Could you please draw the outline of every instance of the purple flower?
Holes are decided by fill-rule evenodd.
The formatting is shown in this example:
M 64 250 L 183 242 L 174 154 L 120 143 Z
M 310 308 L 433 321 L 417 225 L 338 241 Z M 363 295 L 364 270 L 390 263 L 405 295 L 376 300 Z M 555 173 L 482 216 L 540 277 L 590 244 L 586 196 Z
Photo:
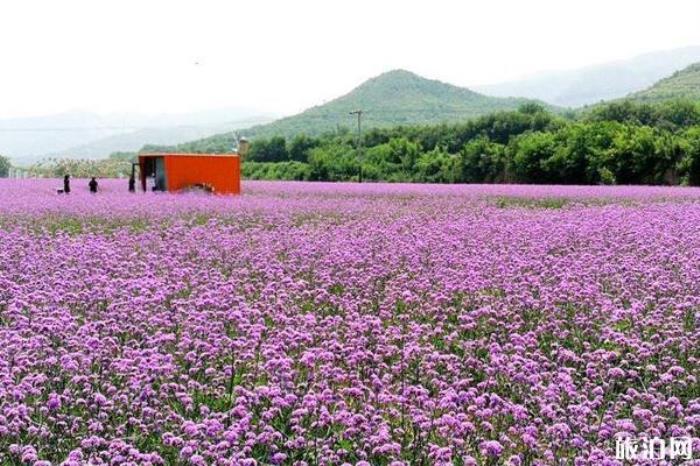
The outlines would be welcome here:
M 52 411 L 60 409 L 61 405 L 61 401 L 59 396 L 55 393 L 51 393 L 47 401 L 47 407 Z
M 502 454 L 503 450 L 503 446 L 499 442 L 494 440 L 484 441 L 480 444 L 480 450 L 483 455 L 491 457 L 498 457 Z

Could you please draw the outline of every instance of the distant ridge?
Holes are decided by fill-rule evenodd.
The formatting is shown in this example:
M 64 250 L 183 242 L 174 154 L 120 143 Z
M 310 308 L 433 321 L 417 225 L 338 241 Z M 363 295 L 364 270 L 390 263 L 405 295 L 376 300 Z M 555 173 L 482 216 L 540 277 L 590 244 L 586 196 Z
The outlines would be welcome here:
M 137 151 L 146 144 L 157 144 L 172 145 L 237 129 L 244 128 L 273 121 L 273 118 L 266 116 L 252 116 L 252 117 L 228 122 L 198 126 L 199 125 L 187 125 L 145 128 L 126 133 L 121 133 L 96 140 L 79 146 L 75 146 L 53 154 L 48 154 L 51 156 L 79 158 L 103 158 L 114 152 L 125 151 Z
M 30 165 L 47 157 L 64 157 L 97 159 L 107 157 L 111 152 L 137 150 L 145 143 L 175 144 L 273 120 L 272 116 L 262 115 L 249 108 L 228 107 L 176 114 L 146 114 L 130 113 L 106 115 L 76 111 L 33 117 L 11 118 L 0 119 L 0 154 L 10 157 L 14 163 L 21 166 Z
M 700 45 L 648 53 L 629 59 L 572 70 L 546 73 L 528 78 L 497 84 L 474 87 L 476 91 L 495 96 L 508 96 L 515 95 L 523 97 L 539 99 L 552 104 L 567 107 L 576 107 L 598 103 L 603 100 L 612 100 L 624 97 L 634 92 L 640 91 L 652 85 L 659 80 L 700 60 Z
M 645 103 L 657 103 L 666 101 L 682 99 L 700 101 L 700 63 L 695 63 L 682 70 L 676 72 L 670 76 L 660 80 L 650 87 L 642 91 L 634 93 L 628 96 L 629 99 Z

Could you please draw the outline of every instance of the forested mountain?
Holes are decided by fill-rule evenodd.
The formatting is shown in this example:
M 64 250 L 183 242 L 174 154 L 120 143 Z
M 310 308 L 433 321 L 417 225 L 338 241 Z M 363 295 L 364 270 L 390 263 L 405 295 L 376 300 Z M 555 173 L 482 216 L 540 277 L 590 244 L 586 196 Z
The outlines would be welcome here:
M 676 72 L 672 75 L 659 81 L 649 88 L 642 91 L 631 94 L 628 98 L 641 102 L 652 103 L 681 99 L 700 101 L 700 63 L 695 63 L 682 70 Z
M 613 100 L 644 89 L 652 85 L 659 80 L 695 62 L 700 62 L 700 45 L 645 54 L 630 59 L 572 70 L 546 73 L 529 78 L 498 84 L 474 87 L 476 91 L 495 96 L 517 96 L 536 99 L 564 107 L 575 107 L 597 103 L 603 100 Z
M 282 119 L 265 126 L 253 128 L 253 132 L 256 136 L 293 135 L 301 133 L 316 134 L 335 129 L 339 126 L 353 126 L 353 119 L 348 113 L 360 108 L 364 111 L 363 122 L 367 127 L 383 127 L 407 124 L 437 123 L 459 121 L 501 110 L 515 109 L 527 100 L 520 98 L 496 98 L 483 95 L 470 90 L 435 80 L 427 79 L 405 70 L 394 70 L 382 74 L 365 82 L 347 94 L 325 104 L 311 108 L 298 115 Z
M 317 135 L 342 128 L 354 128 L 357 122 L 348 112 L 363 109 L 362 123 L 365 128 L 389 127 L 398 125 L 455 122 L 503 110 L 512 110 L 531 100 L 519 98 L 498 98 L 486 96 L 458 86 L 424 78 L 406 70 L 393 70 L 368 80 L 347 94 L 320 106 L 313 107 L 299 114 L 278 120 L 268 124 L 253 127 L 242 133 L 256 138 L 278 136 L 291 137 L 298 134 Z M 224 146 L 230 146 L 231 134 L 223 134 L 179 146 L 179 150 L 218 151 Z

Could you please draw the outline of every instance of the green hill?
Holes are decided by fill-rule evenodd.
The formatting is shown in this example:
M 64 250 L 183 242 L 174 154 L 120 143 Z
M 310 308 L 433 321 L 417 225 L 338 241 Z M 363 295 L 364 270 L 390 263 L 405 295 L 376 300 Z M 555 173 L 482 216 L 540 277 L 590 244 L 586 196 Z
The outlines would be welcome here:
M 368 80 L 347 94 L 322 105 L 313 107 L 299 114 L 277 120 L 268 124 L 255 126 L 240 133 L 248 137 L 293 136 L 299 134 L 315 135 L 336 130 L 341 127 L 354 128 L 357 122 L 348 112 L 363 109 L 363 127 L 387 127 L 400 125 L 457 122 L 498 111 L 513 110 L 526 103 L 536 101 L 520 98 L 489 97 L 470 90 L 435 80 L 426 79 L 406 70 L 393 70 Z M 180 145 L 179 150 L 216 150 L 220 147 L 231 147 L 232 135 L 227 133 Z
M 364 110 L 363 121 L 368 127 L 382 127 L 406 124 L 437 123 L 458 121 L 498 111 L 515 109 L 528 100 L 517 98 L 496 98 L 483 95 L 470 90 L 434 80 L 426 79 L 405 70 L 394 70 L 380 75 L 365 82 L 349 93 L 323 105 L 311 108 L 297 115 L 279 120 L 270 124 L 253 128 L 254 135 L 293 135 L 301 132 L 317 133 L 335 129 L 339 126 L 353 126 L 353 120 L 349 112 L 358 109 Z
M 645 103 L 655 103 L 680 99 L 689 100 L 700 101 L 700 63 L 696 63 L 682 70 L 676 72 L 672 75 L 659 81 L 647 89 L 629 95 L 628 98 L 634 100 Z

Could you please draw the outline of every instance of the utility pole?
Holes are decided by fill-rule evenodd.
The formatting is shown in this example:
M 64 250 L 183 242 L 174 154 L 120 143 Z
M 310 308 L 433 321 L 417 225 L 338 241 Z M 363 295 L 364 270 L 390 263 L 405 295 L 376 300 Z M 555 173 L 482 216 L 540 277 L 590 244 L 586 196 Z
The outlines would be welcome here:
M 350 112 L 350 115 L 357 115 L 357 126 L 358 130 L 357 145 L 358 163 L 359 167 L 358 172 L 358 182 L 361 183 L 362 181 L 362 146 L 361 123 L 361 119 L 363 112 L 360 108 L 358 110 Z

